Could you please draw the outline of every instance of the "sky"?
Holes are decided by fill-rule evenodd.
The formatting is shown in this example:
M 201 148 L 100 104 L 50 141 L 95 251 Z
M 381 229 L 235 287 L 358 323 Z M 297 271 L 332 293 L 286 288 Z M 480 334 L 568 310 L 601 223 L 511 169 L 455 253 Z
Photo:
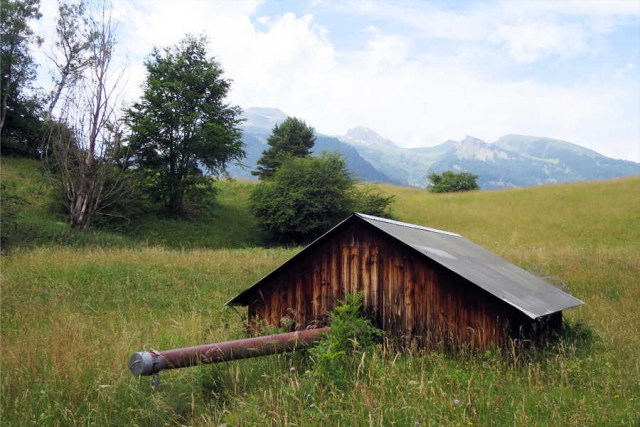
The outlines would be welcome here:
M 119 35 L 118 58 L 129 63 L 123 97 L 129 104 L 139 98 L 145 77 L 144 61 L 154 48 L 174 47 L 187 33 L 209 36 L 209 53 L 220 62 L 227 78 L 234 80 L 227 101 L 245 108 L 254 106 L 279 108 L 288 115 L 303 119 L 321 134 L 342 135 L 355 126 L 366 126 L 403 147 L 434 146 L 449 139 L 460 140 L 469 135 L 491 143 L 507 133 L 549 137 L 576 143 L 610 157 L 640 162 L 640 0 L 534 1 L 495 1 L 309 0 L 113 0 Z M 45 40 L 44 51 L 51 42 L 56 16 L 56 0 L 41 0 L 42 19 L 35 26 Z

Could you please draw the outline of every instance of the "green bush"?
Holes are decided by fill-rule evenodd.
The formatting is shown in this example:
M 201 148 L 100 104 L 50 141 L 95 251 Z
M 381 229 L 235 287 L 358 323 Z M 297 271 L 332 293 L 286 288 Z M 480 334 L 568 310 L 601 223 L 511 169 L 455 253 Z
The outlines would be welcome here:
M 428 175 L 428 183 L 427 188 L 430 192 L 439 193 L 454 192 L 478 190 L 479 187 L 476 181 L 479 177 L 479 175 L 475 175 L 468 172 L 455 173 L 451 171 L 446 171 L 440 174 L 433 172 Z
M 386 197 L 379 192 L 367 187 L 360 191 L 356 186 L 356 180 L 352 177 L 344 159 L 338 154 L 323 153 L 321 157 L 288 158 L 275 172 L 271 179 L 261 181 L 255 188 L 250 197 L 250 207 L 260 227 L 271 234 L 275 241 L 303 243 L 318 237 L 351 213 L 357 210 L 367 213 L 388 215 L 392 197 Z
M 385 194 L 376 186 L 369 184 L 354 187 L 351 194 L 354 204 L 353 211 L 377 216 L 387 218 L 392 218 L 391 209 L 391 204 L 394 200 L 394 196 L 390 196 Z

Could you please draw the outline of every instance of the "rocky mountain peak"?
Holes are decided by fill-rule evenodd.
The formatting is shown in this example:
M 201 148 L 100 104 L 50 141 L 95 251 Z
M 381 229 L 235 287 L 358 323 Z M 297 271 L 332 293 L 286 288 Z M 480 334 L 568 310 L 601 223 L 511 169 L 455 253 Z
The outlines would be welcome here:
M 363 126 L 356 126 L 356 127 L 349 129 L 345 135 L 338 138 L 343 141 L 353 145 L 376 147 L 396 148 L 398 146 L 390 140 L 384 138 L 371 129 Z
M 469 145 L 483 147 L 488 145 L 487 143 L 480 139 L 468 135 L 459 143 L 462 145 Z

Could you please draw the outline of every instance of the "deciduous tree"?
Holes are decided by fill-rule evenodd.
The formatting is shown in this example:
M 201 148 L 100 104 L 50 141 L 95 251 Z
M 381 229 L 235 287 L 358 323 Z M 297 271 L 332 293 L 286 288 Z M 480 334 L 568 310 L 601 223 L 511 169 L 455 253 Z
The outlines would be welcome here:
M 17 152 L 24 155 L 35 155 L 41 134 L 39 130 L 40 125 L 39 118 L 42 100 L 38 98 L 33 90 L 32 84 L 36 77 L 36 65 L 30 51 L 31 45 L 40 45 L 41 39 L 35 35 L 29 24 L 31 20 L 38 20 L 41 16 L 39 10 L 40 0 L 1 0 L 0 7 L 0 131 L 3 151 Z
M 171 213 L 183 213 L 185 191 L 199 184 L 204 173 L 218 176 L 224 173 L 227 162 L 243 159 L 245 154 L 239 128 L 241 108 L 224 103 L 232 82 L 224 77 L 220 63 L 207 55 L 207 39 L 203 36 L 197 37 L 188 35 L 174 47 L 161 50 L 155 48 L 146 62 L 147 77 L 143 87 L 144 93 L 141 100 L 128 110 L 128 121 L 131 128 L 131 146 L 135 161 L 155 182 L 153 189 L 157 197 L 163 199 Z

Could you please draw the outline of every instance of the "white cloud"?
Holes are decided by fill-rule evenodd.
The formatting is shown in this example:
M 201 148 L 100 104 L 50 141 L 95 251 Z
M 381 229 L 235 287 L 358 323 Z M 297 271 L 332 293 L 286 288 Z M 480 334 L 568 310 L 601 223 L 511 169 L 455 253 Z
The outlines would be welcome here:
M 131 60 L 130 97 L 139 97 L 139 86 L 144 80 L 143 59 L 153 48 L 174 45 L 188 32 L 208 35 L 211 40 L 211 52 L 221 63 L 228 77 L 234 80 L 229 101 L 242 106 L 272 106 L 304 119 L 321 133 L 342 134 L 350 127 L 363 124 L 401 145 L 434 145 L 449 139 L 460 139 L 469 134 L 490 142 L 507 133 L 517 133 L 560 138 L 586 146 L 607 155 L 640 161 L 640 74 L 635 66 L 602 71 L 596 79 L 564 86 L 539 80 L 510 77 L 490 80 L 474 66 L 478 60 L 507 51 L 514 60 L 529 64 L 546 57 L 579 55 L 589 49 L 592 36 L 599 30 L 584 21 L 592 19 L 610 21 L 637 16 L 623 4 L 590 6 L 564 3 L 532 10 L 528 3 L 519 10 L 513 3 L 480 5 L 463 12 L 439 10 L 434 6 L 412 3 L 399 7 L 379 2 L 356 2 L 348 7 L 358 8 L 357 13 L 401 19 L 420 34 L 418 40 L 411 31 L 400 33 L 391 32 L 376 23 L 363 25 L 366 41 L 359 49 L 346 51 L 312 15 L 260 15 L 259 1 L 197 2 L 162 1 L 133 3 L 120 0 L 119 5 L 124 21 L 122 47 L 127 49 Z M 417 44 L 427 36 L 433 38 L 450 37 L 470 44 L 468 49 L 455 53 L 427 50 L 416 55 Z M 567 14 L 586 18 L 564 22 L 558 17 Z
M 508 24 L 497 24 L 497 32 L 507 45 L 511 56 L 520 63 L 534 62 L 548 56 L 556 56 L 571 55 L 587 51 L 586 36 L 582 28 L 576 25 L 566 25 L 562 26 L 544 23 L 525 23 L 520 25 Z
M 429 3 L 404 1 L 390 2 L 364 2 L 355 0 L 337 6 L 344 12 L 376 19 L 387 19 L 402 23 L 422 38 L 450 40 L 465 42 L 487 43 L 498 46 L 506 44 L 508 53 L 518 62 L 533 62 L 549 56 L 564 56 L 584 52 L 589 42 L 598 35 L 612 32 L 620 24 L 637 24 L 640 13 L 640 2 L 634 0 L 612 1 L 589 0 L 585 1 L 549 1 L 466 3 L 466 8 L 461 10 L 446 10 Z

